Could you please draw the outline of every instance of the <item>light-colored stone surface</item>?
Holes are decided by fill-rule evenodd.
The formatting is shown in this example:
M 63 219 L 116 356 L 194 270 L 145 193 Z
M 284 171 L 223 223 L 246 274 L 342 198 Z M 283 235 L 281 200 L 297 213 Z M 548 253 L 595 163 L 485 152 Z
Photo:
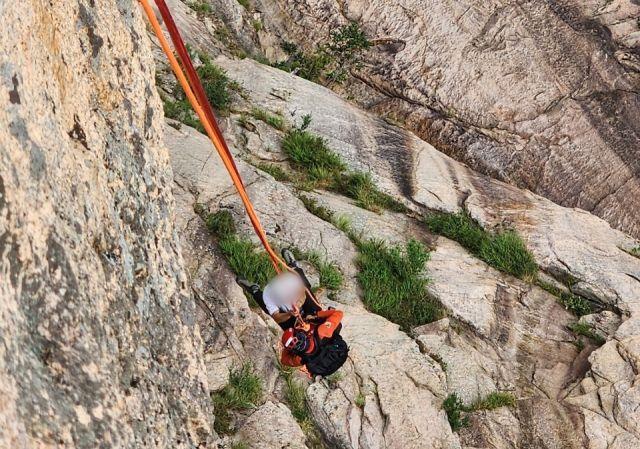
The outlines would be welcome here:
M 346 88 L 363 106 L 398 120 L 443 151 L 481 171 L 532 190 L 563 205 L 586 209 L 639 238 L 640 218 L 637 200 L 640 189 L 639 153 L 640 145 L 640 59 L 637 51 L 640 45 L 639 4 L 626 0 L 567 0 L 534 2 L 426 0 L 393 1 L 363 0 L 338 2 L 334 0 L 261 0 L 261 4 L 275 12 L 270 18 L 282 39 L 298 43 L 310 53 L 317 44 L 330 42 L 330 32 L 354 19 L 376 44 L 364 55 L 364 66 L 356 70 L 352 88 Z
M 612 228 L 604 221 L 583 211 L 561 207 L 541 197 L 480 175 L 437 151 L 430 145 L 410 133 L 392 126 L 342 100 L 325 88 L 272 68 L 266 67 L 249 60 L 235 61 L 220 59 L 219 63 L 227 69 L 232 77 L 242 82 L 253 103 L 272 110 L 283 110 L 286 116 L 300 117 L 308 112 L 314 116 L 310 129 L 324 137 L 332 148 L 342 156 L 352 168 L 370 172 L 381 188 L 389 193 L 415 201 L 412 207 L 423 205 L 431 209 L 457 211 L 463 206 L 484 225 L 490 227 L 505 223 L 519 231 L 535 255 L 540 266 L 557 277 L 575 282 L 574 288 L 577 292 L 630 313 L 640 307 L 640 260 L 623 251 L 638 245 L 637 241 Z M 272 95 L 273 91 L 287 91 L 286 101 L 279 95 Z
M 268 401 L 254 412 L 247 420 L 237 434 L 238 439 L 252 449 L 306 449 L 304 434 L 294 419 L 290 411 L 285 405 Z
M 368 449 L 384 447 L 391 448 L 460 448 L 456 435 L 452 434 L 440 405 L 446 394 L 444 374 L 438 364 L 428 356 L 421 354 L 416 343 L 393 324 L 382 318 L 358 308 L 346 307 L 342 334 L 350 346 L 349 365 L 343 372 L 344 378 L 334 390 L 322 383 L 315 383 L 309 388 L 308 395 L 314 416 L 335 446 Z M 364 395 L 364 406 L 360 409 L 356 404 L 357 395 Z
M 191 448 L 213 444 L 212 413 L 202 355 L 202 345 L 173 219 L 172 173 L 162 139 L 162 108 L 154 87 L 154 63 L 137 3 L 109 0 L 97 2 L 24 0 L 0 5 L 0 75 L 3 99 L 0 120 L 0 448 L 67 448 L 124 447 Z

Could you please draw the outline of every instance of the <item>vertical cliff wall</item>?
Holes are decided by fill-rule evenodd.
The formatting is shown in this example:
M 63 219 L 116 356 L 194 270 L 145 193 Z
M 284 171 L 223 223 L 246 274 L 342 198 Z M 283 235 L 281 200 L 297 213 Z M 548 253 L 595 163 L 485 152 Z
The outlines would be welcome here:
M 162 143 L 162 115 L 154 84 L 154 64 L 137 2 L 130 0 L 28 0 L 0 3 L 0 98 L 0 392 L 0 448 L 45 447 L 115 447 L 194 447 L 212 438 L 206 379 L 200 354 L 200 342 L 173 223 L 172 177 L 167 153 Z

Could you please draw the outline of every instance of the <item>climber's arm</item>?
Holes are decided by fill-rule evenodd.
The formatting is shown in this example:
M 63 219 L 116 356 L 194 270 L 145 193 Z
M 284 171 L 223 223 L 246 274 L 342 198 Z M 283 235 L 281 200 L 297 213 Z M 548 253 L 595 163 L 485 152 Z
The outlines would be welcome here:
M 290 319 L 294 316 L 292 313 L 288 312 L 280 312 L 278 311 L 271 314 L 272 318 L 279 324 L 285 322 Z

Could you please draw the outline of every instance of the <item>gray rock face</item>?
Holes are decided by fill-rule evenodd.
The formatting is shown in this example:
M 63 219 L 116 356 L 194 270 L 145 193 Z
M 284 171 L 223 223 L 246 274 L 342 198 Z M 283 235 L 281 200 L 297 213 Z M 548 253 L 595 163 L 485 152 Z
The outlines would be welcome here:
M 400 121 L 434 146 L 477 170 L 533 191 L 562 205 L 586 209 L 632 235 L 640 236 L 640 209 L 637 198 L 640 191 L 640 56 L 640 31 L 637 19 L 640 9 L 636 1 L 570 0 L 537 2 L 422 0 L 395 2 L 375 0 L 339 2 L 332 0 L 284 1 L 261 0 L 261 6 L 276 13 L 270 19 L 282 38 L 298 43 L 310 51 L 318 44 L 329 41 L 329 32 L 353 19 L 359 23 L 376 45 L 366 54 L 364 67 L 353 72 L 360 81 L 350 89 L 362 105 Z
M 194 447 L 211 443 L 214 437 L 201 344 L 173 222 L 172 174 L 162 140 L 162 111 L 153 83 L 153 62 L 136 2 L 108 1 L 94 2 L 29 0 L 1 5 L 0 59 L 3 105 L 0 109 L 0 425 L 0 448 L 52 447 L 81 448 L 110 447 Z

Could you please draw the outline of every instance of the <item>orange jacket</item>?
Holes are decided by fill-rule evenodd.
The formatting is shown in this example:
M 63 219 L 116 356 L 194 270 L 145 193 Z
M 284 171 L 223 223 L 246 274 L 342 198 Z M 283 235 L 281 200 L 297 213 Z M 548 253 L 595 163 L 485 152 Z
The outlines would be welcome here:
M 343 317 L 343 311 L 332 309 L 330 310 L 322 310 L 317 312 L 316 317 L 326 319 L 320 324 L 311 324 L 311 333 L 317 328 L 317 333 L 320 340 L 332 337 Z M 281 363 L 286 366 L 297 367 L 302 365 L 302 357 L 284 348 L 281 355 Z M 308 351 L 310 353 L 315 349 L 315 345 L 312 343 Z

